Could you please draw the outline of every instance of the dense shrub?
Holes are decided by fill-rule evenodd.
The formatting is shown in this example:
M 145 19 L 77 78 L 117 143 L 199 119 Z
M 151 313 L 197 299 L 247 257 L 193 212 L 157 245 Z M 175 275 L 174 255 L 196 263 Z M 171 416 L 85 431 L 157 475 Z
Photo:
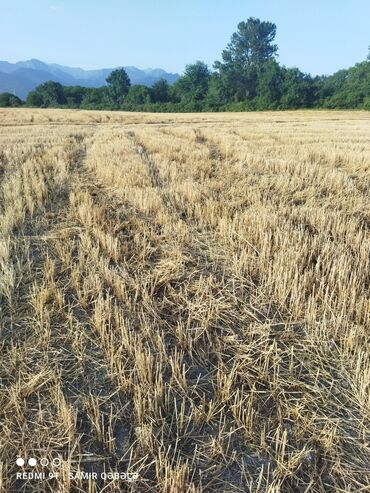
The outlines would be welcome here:
M 18 107 L 22 105 L 23 103 L 21 99 L 15 95 L 8 92 L 7 92 L 0 94 L 0 107 Z

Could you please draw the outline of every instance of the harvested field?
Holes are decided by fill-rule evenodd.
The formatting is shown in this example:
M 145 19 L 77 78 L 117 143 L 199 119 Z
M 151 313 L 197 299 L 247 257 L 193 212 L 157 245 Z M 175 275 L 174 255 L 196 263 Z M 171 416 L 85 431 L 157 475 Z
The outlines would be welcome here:
M 18 109 L 0 111 L 0 424 L 0 492 L 121 492 L 196 493 L 223 492 L 283 493 L 370 492 L 370 375 L 369 340 L 370 113 L 305 111 L 278 113 L 154 115 L 133 113 Z M 16 457 L 62 459 L 61 465 L 37 466 L 32 470 L 58 473 L 58 477 L 43 481 L 18 479 L 16 473 L 33 469 L 15 465 Z M 102 471 L 137 473 L 136 480 L 102 479 Z M 73 478 L 77 470 L 98 472 L 98 479 Z

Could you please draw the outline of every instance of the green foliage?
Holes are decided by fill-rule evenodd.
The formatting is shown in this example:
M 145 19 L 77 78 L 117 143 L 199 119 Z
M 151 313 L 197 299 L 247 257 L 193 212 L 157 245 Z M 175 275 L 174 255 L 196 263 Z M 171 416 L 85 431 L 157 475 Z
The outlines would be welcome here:
M 277 51 L 277 45 L 273 44 L 276 34 L 276 28 L 275 24 L 268 22 L 262 22 L 259 20 L 251 17 L 245 22 L 238 23 L 238 30 L 231 36 L 231 40 L 227 47 L 222 53 L 222 62 L 216 61 L 214 66 L 220 75 L 220 82 L 224 92 L 226 92 L 227 99 L 235 101 L 242 101 L 256 97 L 259 77 L 266 63 L 274 59 Z
M 259 76 L 256 90 L 259 103 L 259 106 L 270 109 L 277 109 L 284 92 L 284 71 L 275 60 L 266 61 L 261 68 Z
M 198 111 L 195 109 L 198 105 L 196 103 L 203 100 L 206 96 L 211 75 L 207 65 L 204 62 L 198 61 L 194 64 L 187 65 L 185 71 L 184 76 L 177 80 L 173 86 L 173 89 L 178 99 L 186 105 L 193 108 L 189 111 Z
M 31 107 L 43 107 L 43 99 L 42 95 L 38 92 L 37 87 L 36 89 L 28 93 L 27 99 L 26 100 L 26 104 Z
M 276 34 L 276 27 L 274 23 L 261 21 L 252 17 L 237 25 L 237 31 L 231 36 L 231 40 L 222 54 L 222 60 L 214 63 L 215 72 L 211 72 L 206 64 L 200 61 L 187 65 L 184 74 L 171 86 L 162 78 L 150 88 L 142 85 L 131 85 L 130 80 L 124 69 L 113 70 L 106 80 L 109 85 L 99 88 L 67 87 L 55 82 L 48 81 L 29 93 L 27 100 L 28 106 L 47 107 L 65 106 L 73 108 L 98 109 L 120 109 L 130 111 L 176 112 L 273 110 L 320 107 L 327 108 L 349 108 L 370 109 L 370 52 L 367 60 L 345 70 L 341 70 L 330 76 L 312 77 L 296 68 L 287 68 L 276 62 L 277 46 L 274 42 Z M 0 105 L 16 105 L 22 103 L 8 96 L 0 95 Z
M 111 102 L 108 87 L 105 86 L 97 88 L 86 88 L 84 96 L 81 104 L 81 108 L 86 109 L 102 109 L 111 105 Z
M 118 105 L 122 104 L 125 97 L 128 94 L 131 83 L 128 75 L 124 69 L 120 67 L 120 69 L 113 70 L 107 78 L 106 81 L 108 84 L 109 90 L 109 94 L 111 101 L 114 105 Z
M 282 109 L 309 108 L 313 106 L 315 99 L 315 93 L 316 87 L 314 81 L 310 75 L 302 73 L 298 68 L 288 68 L 290 69 L 283 68 L 283 75 L 281 105 Z
M 22 105 L 23 101 L 17 96 L 8 92 L 6 92 L 0 94 L 0 107 L 18 107 Z
M 165 103 L 171 101 L 170 87 L 168 83 L 165 79 L 161 79 L 153 85 L 151 91 L 151 98 L 152 102 L 157 103 Z
M 368 99 L 370 96 L 370 60 L 362 62 L 347 70 L 342 70 L 323 80 L 323 87 L 322 92 L 325 99 L 323 105 L 327 108 L 341 108 L 345 109 L 354 108 L 359 108 L 368 109 Z
M 232 35 L 231 40 L 227 47 L 222 54 L 222 58 L 225 65 L 234 64 L 240 69 L 246 69 L 252 65 L 259 67 L 263 65 L 266 61 L 273 59 L 277 51 L 277 45 L 273 44 L 276 34 L 276 25 L 270 22 L 262 22 L 258 19 L 250 17 L 246 22 L 240 22 L 237 27 L 239 29 Z
M 228 95 L 227 87 L 223 84 L 224 80 L 222 78 L 218 73 L 214 72 L 211 76 L 208 86 L 208 90 L 205 102 L 206 109 L 210 111 L 219 111 L 228 102 L 229 98 L 228 99 L 229 93 Z
M 88 92 L 88 89 L 84 87 L 80 86 L 64 86 L 64 95 L 66 102 L 66 106 L 70 108 L 79 108 L 84 99 Z
M 131 105 L 133 106 L 138 105 L 142 105 L 151 102 L 151 90 L 147 86 L 141 85 L 134 85 L 129 88 L 128 93 L 124 101 L 125 105 Z
M 27 100 L 27 104 L 31 106 L 48 107 L 55 107 L 60 106 L 66 104 L 66 100 L 64 88 L 60 83 L 52 81 L 48 81 L 36 87 L 36 89 L 28 94 Z

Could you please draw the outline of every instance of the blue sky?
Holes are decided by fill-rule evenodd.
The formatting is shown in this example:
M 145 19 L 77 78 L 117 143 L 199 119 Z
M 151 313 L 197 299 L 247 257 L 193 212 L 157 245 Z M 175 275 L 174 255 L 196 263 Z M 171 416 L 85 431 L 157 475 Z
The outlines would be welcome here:
M 14 61 L 37 58 L 44 61 L 88 68 L 114 67 L 120 65 L 134 65 L 140 68 L 160 67 L 170 71 L 182 72 L 186 63 L 202 60 L 211 65 L 220 55 L 240 21 L 251 16 L 274 22 L 277 26 L 277 43 L 279 47 L 279 61 L 288 66 L 298 66 L 301 70 L 314 74 L 331 73 L 365 59 L 370 45 L 370 0 L 188 0 L 0 0 L 0 60 Z

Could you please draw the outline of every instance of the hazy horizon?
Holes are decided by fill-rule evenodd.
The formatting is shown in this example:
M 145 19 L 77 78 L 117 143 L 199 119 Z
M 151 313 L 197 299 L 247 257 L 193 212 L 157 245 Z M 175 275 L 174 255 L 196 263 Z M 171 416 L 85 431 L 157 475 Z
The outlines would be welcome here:
M 0 63 L 2 61 L 14 64 L 20 62 L 25 62 L 29 61 L 34 60 L 47 64 L 63 66 L 78 69 L 82 69 L 87 71 L 94 70 L 100 70 L 117 68 L 122 67 L 134 67 L 139 69 L 143 71 L 150 70 L 162 69 L 166 70 L 165 68 L 160 66 L 144 67 L 140 67 L 136 65 L 121 64 L 112 66 L 84 67 L 82 64 L 78 65 L 73 65 L 66 63 L 60 63 L 54 60 L 46 60 L 36 56 L 31 57 L 23 59 L 15 60 L 4 59 L 0 59 Z M 168 70 L 167 72 L 173 72 Z
M 300 4 L 289 0 L 277 3 L 272 0 L 258 2 L 235 0 L 231 6 L 229 1 L 220 0 L 215 4 L 207 0 L 200 5 L 195 0 L 191 0 L 186 4 L 174 4 L 168 0 L 162 0 L 155 6 L 147 0 L 135 4 L 125 1 L 109 0 L 103 3 L 94 0 L 90 2 L 66 0 L 37 0 L 31 4 L 23 0 L 4 0 L 0 37 L 0 59 L 13 63 L 34 58 L 47 62 L 90 70 L 123 66 L 133 66 L 141 68 L 161 68 L 169 72 L 183 73 L 186 64 L 202 59 L 210 66 L 219 58 L 239 22 L 251 16 L 274 22 L 277 26 L 276 41 L 279 47 L 279 63 L 288 66 L 297 66 L 303 71 L 313 74 L 329 74 L 365 59 L 370 41 L 368 22 L 370 15 L 370 4 L 364 0 L 357 0 L 350 2 L 329 0 L 323 4 L 317 0 Z

